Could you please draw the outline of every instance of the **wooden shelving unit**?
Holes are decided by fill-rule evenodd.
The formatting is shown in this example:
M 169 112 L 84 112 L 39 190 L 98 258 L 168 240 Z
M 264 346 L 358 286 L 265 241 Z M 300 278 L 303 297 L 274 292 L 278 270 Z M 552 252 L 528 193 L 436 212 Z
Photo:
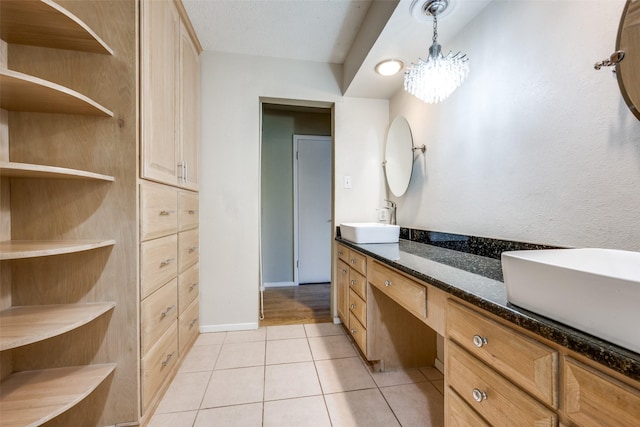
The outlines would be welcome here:
M 74 15 L 52 1 L 46 0 L 1 0 L 0 5 L 0 37 L 8 43 L 32 45 L 54 48 L 74 50 L 113 55 L 112 49 L 83 22 Z
M 2 70 L 0 74 L 0 107 L 12 111 L 51 113 L 94 115 L 112 117 L 113 113 L 93 100 L 73 90 L 49 81 L 11 70 Z
M 48 75 L 67 76 L 67 72 L 81 75 L 92 68 L 82 64 L 84 52 L 113 55 L 113 51 L 90 27 L 68 10 L 51 0 L 0 0 L 0 36 L 8 51 L 0 65 L 0 109 L 17 112 L 15 116 L 3 112 L 0 116 L 9 147 L 3 147 L 0 175 L 3 195 L 12 205 L 3 208 L 4 221 L 0 230 L 0 259 L 3 263 L 3 304 L 0 313 L 0 348 L 3 366 L 0 388 L 0 426 L 34 426 L 49 422 L 75 406 L 89 395 L 112 374 L 115 379 L 116 363 L 91 364 L 91 360 L 114 361 L 119 353 L 99 350 L 92 358 L 82 358 L 69 362 L 64 354 L 66 350 L 73 352 L 88 344 L 70 334 L 64 350 L 53 340 L 37 344 L 80 328 L 93 336 L 96 319 L 114 310 L 117 302 L 99 301 L 121 298 L 105 291 L 100 278 L 105 267 L 82 263 L 82 257 L 70 256 L 62 267 L 56 259 L 40 260 L 36 258 L 89 251 L 115 245 L 115 239 L 69 240 L 17 240 L 14 236 L 25 235 L 24 228 L 30 225 L 10 221 L 30 208 L 29 203 L 43 203 L 38 208 L 51 205 L 52 201 L 62 203 L 70 196 L 79 200 L 92 200 L 85 189 L 71 195 L 72 188 L 61 182 L 44 200 L 32 201 L 19 197 L 25 186 L 24 182 L 13 183 L 24 178 L 93 180 L 113 182 L 115 177 L 82 170 L 11 161 L 9 148 L 30 141 L 30 132 L 18 131 L 13 138 L 14 123 L 23 123 L 21 113 L 44 113 L 92 116 L 110 118 L 114 115 L 112 111 L 80 92 L 50 81 L 10 69 L 6 61 L 14 62 L 12 52 L 29 52 L 14 67 L 36 75 L 44 66 L 52 66 L 55 72 Z M 30 287 L 29 274 L 15 273 L 20 265 L 28 265 L 39 272 L 74 269 L 90 276 L 100 272 L 84 286 L 91 287 L 92 295 L 79 294 L 75 304 L 52 304 L 72 290 L 76 281 L 62 272 L 60 289 L 53 286 L 44 298 Z M 89 121 L 85 118 L 72 118 L 70 127 L 64 128 L 65 134 L 77 123 L 93 131 L 104 125 L 104 121 Z M 97 3 L 78 5 L 70 3 L 69 7 L 79 13 L 94 14 L 103 7 Z M 42 132 L 47 132 L 58 119 L 44 116 L 32 126 Z M 87 216 L 68 222 L 84 236 L 88 234 L 83 222 L 91 219 L 92 212 Z M 61 214 L 50 208 L 39 220 L 59 224 Z M 35 50 L 15 45 L 26 45 L 83 52 L 58 55 L 46 49 Z M 90 150 L 100 139 L 85 141 L 70 131 L 69 136 L 82 143 L 80 150 Z M 55 164 L 54 152 L 44 142 L 38 148 Z M 68 71 L 54 61 L 59 56 L 71 61 Z M 47 345 L 47 355 L 33 354 L 37 345 Z M 120 35 L 114 24 L 106 27 L 111 35 Z M 115 207 L 96 204 L 96 209 L 109 212 Z M 80 418 L 73 421 L 83 425 L 95 424 Z M 87 84 L 77 79 L 82 90 L 86 91 Z M 40 274 L 41 285 L 46 284 L 48 278 Z M 112 252 L 101 254 L 112 262 Z M 110 329 L 114 323 L 113 315 L 108 321 Z M 116 62 L 107 62 L 109 68 L 116 67 Z M 116 193 L 111 186 L 108 195 Z
M 0 312 L 0 322 L 3 326 L 0 330 L 0 351 L 3 351 L 44 340 L 70 331 L 88 323 L 105 313 L 115 308 L 115 303 L 89 303 L 85 304 L 65 304 L 37 306 L 15 306 Z
M 115 177 L 106 175 L 80 170 L 51 166 L 12 162 L 6 162 L 0 161 L 0 176 L 16 178 L 35 178 L 58 179 L 78 179 L 99 180 L 113 182 Z
M 15 240 L 11 241 L 0 242 L 0 260 L 7 260 L 31 258 L 58 255 L 86 251 L 108 246 L 115 245 L 115 240 L 80 240 L 74 241 L 32 240 Z
M 116 364 L 103 364 L 30 371 L 26 371 L 13 374 L 3 381 L 0 391 L 0 412 L 2 416 L 0 423 L 4 427 L 38 426 L 50 420 L 76 405 L 86 397 L 102 383 L 115 370 Z

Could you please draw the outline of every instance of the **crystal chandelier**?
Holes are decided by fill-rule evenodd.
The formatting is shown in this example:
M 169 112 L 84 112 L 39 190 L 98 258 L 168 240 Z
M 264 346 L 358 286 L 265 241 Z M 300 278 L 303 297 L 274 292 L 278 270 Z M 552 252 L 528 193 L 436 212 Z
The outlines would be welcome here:
M 468 59 L 466 55 L 459 52 L 454 53 L 450 52 L 445 56 L 441 53 L 441 45 L 437 43 L 437 16 L 443 12 L 450 3 L 446 0 L 427 0 L 422 7 L 422 13 L 433 16 L 433 33 L 432 44 L 429 50 L 429 55 L 426 60 L 419 58 L 418 63 L 412 63 L 405 72 L 404 89 L 426 103 L 437 103 L 447 98 L 456 88 L 460 86 L 468 74 L 469 70 Z

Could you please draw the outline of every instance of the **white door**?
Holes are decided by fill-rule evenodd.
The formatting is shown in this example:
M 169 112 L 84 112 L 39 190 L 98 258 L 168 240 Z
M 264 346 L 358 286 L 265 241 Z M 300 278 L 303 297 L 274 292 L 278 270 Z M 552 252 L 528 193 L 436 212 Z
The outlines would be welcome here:
M 294 252 L 297 256 L 294 271 L 295 284 L 318 283 L 330 283 L 332 226 L 331 217 L 332 210 L 331 203 L 331 137 L 294 135 L 294 188 L 295 199 L 294 204 Z

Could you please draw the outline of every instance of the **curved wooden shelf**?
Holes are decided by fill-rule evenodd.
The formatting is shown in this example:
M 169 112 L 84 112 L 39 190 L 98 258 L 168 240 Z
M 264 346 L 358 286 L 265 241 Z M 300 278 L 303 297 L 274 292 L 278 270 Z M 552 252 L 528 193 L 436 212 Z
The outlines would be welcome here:
M 114 245 L 116 240 L 67 240 L 63 241 L 49 240 L 13 240 L 0 242 L 0 260 L 6 260 L 30 258 L 66 254 L 85 251 Z
M 0 312 L 0 323 L 2 327 L 0 331 L 0 351 L 3 351 L 44 340 L 70 331 L 88 323 L 116 307 L 114 302 L 108 303 L 92 303 L 48 305 L 16 306 Z
M 0 5 L 0 38 L 9 43 L 22 44 L 106 54 L 113 55 L 113 50 L 82 21 L 64 8 L 50 0 L 1 0 Z
M 7 110 L 16 111 L 72 114 L 93 115 L 114 117 L 112 112 L 86 96 L 70 89 L 52 82 L 22 73 L 10 70 L 1 70 L 0 75 L 0 107 Z
M 37 178 L 60 179 L 77 179 L 100 180 L 113 182 L 115 177 L 91 172 L 60 167 L 13 162 L 4 162 L 0 161 L 0 176 L 19 178 Z
M 13 374 L 3 381 L 0 390 L 0 412 L 2 416 L 0 423 L 3 427 L 16 426 L 37 426 L 49 421 L 73 407 L 89 395 L 114 371 L 116 364 L 102 364 L 18 372 Z

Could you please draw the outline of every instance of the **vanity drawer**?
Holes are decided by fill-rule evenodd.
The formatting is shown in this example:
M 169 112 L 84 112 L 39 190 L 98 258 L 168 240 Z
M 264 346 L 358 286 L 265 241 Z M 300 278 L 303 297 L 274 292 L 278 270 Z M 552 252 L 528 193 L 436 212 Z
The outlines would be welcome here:
M 370 279 L 370 283 L 423 321 L 426 320 L 427 294 L 427 288 L 390 269 L 374 261 L 371 270 Z
M 177 279 L 174 279 L 163 286 L 142 301 L 141 306 L 141 349 L 142 355 L 145 355 L 148 351 L 171 325 L 177 317 Z
M 178 337 L 180 354 L 183 354 L 188 344 L 198 336 L 199 332 L 199 300 L 195 299 L 189 306 L 180 316 L 179 321 L 179 332 Z
M 351 268 L 349 279 L 349 285 L 350 289 L 360 296 L 362 299 L 366 301 L 366 277 L 352 269 Z
M 199 198 L 198 194 L 184 191 L 178 191 L 178 230 L 182 231 L 198 227 L 199 223 Z
M 557 415 L 527 394 L 452 341 L 448 340 L 446 351 L 445 375 L 449 385 L 466 403 L 493 426 L 547 426 L 552 427 L 557 425 Z
M 186 231 L 178 234 L 178 242 L 179 272 L 183 272 L 190 266 L 197 262 L 199 257 L 199 229 L 192 230 Z
M 354 269 L 360 273 L 366 276 L 367 272 L 367 265 L 365 256 L 355 251 L 351 250 L 349 252 L 349 258 L 348 262 L 352 269 Z
M 338 258 L 342 260 L 346 263 L 349 264 L 349 249 L 342 245 L 338 244 L 337 246 L 337 250 Z
M 177 350 L 177 319 L 173 324 L 160 339 L 142 359 L 141 364 L 142 398 L 143 411 L 147 409 L 152 399 L 174 368 L 178 357 Z
M 153 240 L 142 242 L 140 246 L 141 280 L 141 298 L 144 299 L 154 291 L 170 280 L 177 276 L 178 255 L 177 250 L 177 237 L 174 233 L 173 235 L 168 236 Z
M 557 387 L 558 377 L 558 354 L 555 350 L 494 321 L 477 312 L 455 302 L 449 300 L 447 316 L 447 333 L 449 338 L 455 341 L 477 357 L 544 402 L 556 408 L 558 407 Z
M 152 183 L 142 183 L 140 186 L 140 234 L 141 241 L 147 240 L 171 234 L 177 231 L 178 220 L 177 193 L 176 189 L 174 188 Z
M 354 315 L 352 311 L 350 311 L 349 316 L 349 329 L 352 336 L 357 344 L 361 350 L 366 356 L 367 353 L 366 347 L 367 341 L 367 332 L 365 327 L 361 323 Z
M 564 404 L 567 415 L 576 425 L 587 426 L 623 426 L 634 427 L 640 425 L 640 391 L 616 380 L 596 370 L 570 358 L 565 358 L 563 373 Z
M 182 314 L 187 307 L 191 304 L 194 299 L 196 299 L 199 293 L 199 264 L 195 264 L 179 275 L 178 280 L 178 305 L 179 309 L 178 313 Z
M 447 387 L 445 399 L 446 399 L 445 410 L 445 419 L 448 425 L 458 427 L 490 427 L 490 425 L 485 422 L 452 388 Z
M 359 320 L 362 325 L 366 325 L 366 305 L 365 301 L 356 294 L 353 289 L 351 289 L 349 299 L 349 305 L 351 313 Z

